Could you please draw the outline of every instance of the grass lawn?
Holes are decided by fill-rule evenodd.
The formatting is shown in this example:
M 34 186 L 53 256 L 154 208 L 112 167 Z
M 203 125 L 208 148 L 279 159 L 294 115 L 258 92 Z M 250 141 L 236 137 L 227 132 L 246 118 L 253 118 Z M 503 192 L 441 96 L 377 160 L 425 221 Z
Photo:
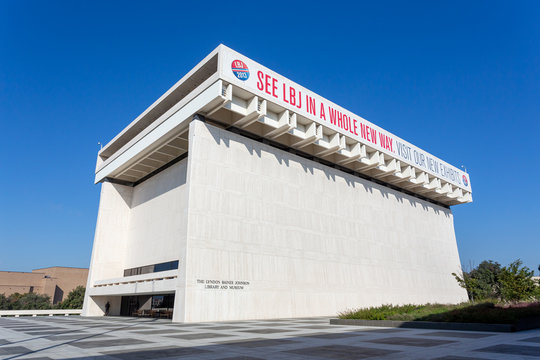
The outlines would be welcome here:
M 540 302 L 530 303 L 506 304 L 496 304 L 491 302 L 475 303 L 464 303 L 456 305 L 431 304 L 421 305 L 405 305 L 401 306 L 385 305 L 378 307 L 373 307 L 353 310 L 344 312 L 339 314 L 339 318 L 344 319 L 381 320 L 414 321 L 454 322 L 471 323 L 514 324 L 523 319 L 530 318 L 540 318 Z

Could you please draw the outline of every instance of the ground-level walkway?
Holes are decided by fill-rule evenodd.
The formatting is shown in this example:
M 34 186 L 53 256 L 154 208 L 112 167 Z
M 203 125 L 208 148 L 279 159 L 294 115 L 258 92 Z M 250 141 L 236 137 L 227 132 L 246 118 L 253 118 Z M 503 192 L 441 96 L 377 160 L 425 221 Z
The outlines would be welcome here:
M 49 317 L 0 318 L 0 359 L 160 359 L 313 359 L 436 359 L 440 360 L 501 359 L 507 360 L 540 358 L 540 329 L 516 333 L 491 333 L 410 329 L 395 329 L 329 325 L 328 319 L 320 318 L 187 324 L 172 324 L 169 320 L 109 317 L 103 318 Z

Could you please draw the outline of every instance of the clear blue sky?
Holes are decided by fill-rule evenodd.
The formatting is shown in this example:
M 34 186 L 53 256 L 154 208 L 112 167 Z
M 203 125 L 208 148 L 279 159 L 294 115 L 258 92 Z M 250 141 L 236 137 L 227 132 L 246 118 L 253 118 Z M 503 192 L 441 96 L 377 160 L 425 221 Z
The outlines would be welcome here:
M 98 141 L 106 143 L 221 42 L 456 166 L 465 165 L 471 175 L 474 203 L 454 207 L 456 233 L 462 264 L 468 266 L 489 258 L 504 264 L 521 257 L 535 271 L 540 263 L 539 156 L 540 106 L 540 2 L 536 1 L 435 1 L 303 2 L 262 2 L 98 1 L 1 1 L 0 6 L 0 113 L 2 150 L 0 157 L 0 270 L 24 271 L 54 265 L 85 267 L 89 265 L 101 186 L 92 184 Z

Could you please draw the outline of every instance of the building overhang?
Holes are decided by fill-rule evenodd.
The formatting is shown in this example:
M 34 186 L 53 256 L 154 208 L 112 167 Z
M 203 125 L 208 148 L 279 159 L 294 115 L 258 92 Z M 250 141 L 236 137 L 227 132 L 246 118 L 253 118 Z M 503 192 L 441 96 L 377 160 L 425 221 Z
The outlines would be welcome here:
M 95 182 L 114 181 L 134 185 L 181 158 L 187 155 L 189 144 L 189 124 L 196 116 L 220 127 L 250 135 L 336 167 L 360 175 L 447 206 L 472 202 L 472 192 L 469 175 L 377 126 L 321 97 L 224 46 L 220 45 L 99 152 Z
M 158 293 L 162 294 L 175 292 L 177 283 L 178 270 L 169 270 L 160 272 L 117 278 L 107 279 L 96 281 L 87 291 L 90 296 L 126 295 L 145 295 Z

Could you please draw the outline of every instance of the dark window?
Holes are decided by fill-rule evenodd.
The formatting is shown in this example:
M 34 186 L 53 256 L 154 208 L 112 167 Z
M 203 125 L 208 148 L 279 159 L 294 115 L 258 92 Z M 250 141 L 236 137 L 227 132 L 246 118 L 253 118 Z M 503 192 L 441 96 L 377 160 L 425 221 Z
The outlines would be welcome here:
M 56 285 L 55 288 L 55 290 L 53 298 L 53 304 L 57 304 L 61 302 L 63 299 L 63 297 L 64 291 Z
M 154 265 L 147 265 L 149 266 L 144 266 L 140 268 L 140 274 L 146 274 L 154 272 Z
M 169 262 L 157 264 L 154 265 L 154 272 L 156 272 L 172 270 L 178 269 L 179 263 L 179 261 L 173 261 Z
M 158 272 L 178 269 L 179 265 L 179 261 L 177 260 L 173 261 L 156 264 L 139 267 L 127 269 L 124 270 L 124 277 L 137 275 Z
M 155 295 L 152 297 L 152 301 L 151 305 L 152 309 L 165 308 L 173 308 L 174 306 L 174 294 L 170 295 Z

